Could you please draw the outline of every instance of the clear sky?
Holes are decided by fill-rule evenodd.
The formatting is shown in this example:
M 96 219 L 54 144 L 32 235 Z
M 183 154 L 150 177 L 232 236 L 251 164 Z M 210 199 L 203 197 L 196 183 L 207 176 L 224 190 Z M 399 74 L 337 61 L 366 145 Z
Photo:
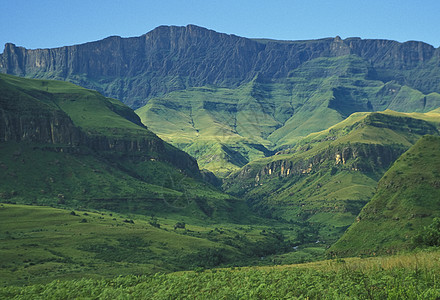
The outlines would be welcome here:
M 6 41 L 28 48 L 49 48 L 82 43 L 101 39 L 111 35 L 117 35 L 125 37 L 138 36 L 148 32 L 161 25 L 181 25 L 194 24 L 220 32 L 253 38 L 268 38 L 290 40 L 315 39 L 339 35 L 343 38 L 351 37 L 392 39 L 402 42 L 410 40 L 424 41 L 436 47 L 440 47 L 440 0 L 329 0 L 325 1 L 305 0 L 273 0 L 269 1 L 247 0 L 102 0 L 0 0 L 0 53 Z

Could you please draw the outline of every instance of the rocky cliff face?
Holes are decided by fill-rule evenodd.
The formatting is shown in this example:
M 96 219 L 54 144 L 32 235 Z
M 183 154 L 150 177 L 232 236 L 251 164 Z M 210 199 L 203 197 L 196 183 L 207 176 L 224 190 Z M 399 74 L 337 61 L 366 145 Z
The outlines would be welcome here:
M 226 179 L 226 188 L 240 182 L 248 182 L 252 179 L 257 184 L 275 178 L 281 179 L 307 175 L 332 168 L 344 169 L 357 172 L 382 174 L 409 146 L 402 144 L 403 140 L 413 144 L 422 136 L 427 134 L 439 136 L 439 132 L 434 124 L 421 119 L 412 118 L 404 115 L 395 115 L 384 113 L 370 113 L 362 119 L 348 126 L 337 129 L 329 130 L 329 134 L 298 145 L 294 148 L 278 152 L 272 159 L 263 164 L 263 160 L 256 164 L 249 164 L 245 166 L 238 172 Z M 383 144 L 371 142 L 367 137 L 368 130 L 377 132 L 375 137 L 379 139 L 379 132 L 386 130 L 405 136 L 405 138 L 392 140 L 387 138 Z M 345 133 L 367 138 L 363 141 L 338 143 L 338 139 L 344 138 Z M 319 145 L 324 143 L 328 145 L 324 147 Z M 317 145 L 319 150 L 313 150 Z M 356 132 L 363 132 L 359 136 Z M 331 145 L 332 141 L 336 143 Z
M 29 79 L 16 79 L 15 85 L 10 83 L 15 81 L 11 75 L 3 79 L 1 74 L 0 79 L 0 143 L 12 141 L 17 142 L 34 143 L 53 151 L 64 152 L 87 152 L 91 150 L 108 157 L 118 153 L 135 160 L 147 160 L 152 159 L 167 162 L 193 177 L 201 177 L 196 160 L 187 154 L 166 143 L 146 129 L 142 130 L 143 126 L 135 113 L 127 107 L 120 105 L 113 105 L 100 95 L 95 99 L 93 93 L 85 96 L 89 102 L 99 101 L 103 105 L 107 104 L 116 115 L 112 120 L 117 121 L 124 118 L 140 126 L 135 136 L 129 129 L 125 129 L 126 135 L 113 135 L 97 131 L 92 133 L 76 125 L 67 112 L 58 107 L 56 99 L 59 95 L 30 88 L 22 89 L 35 83 Z
M 117 152 L 140 156 L 147 158 L 153 157 L 170 163 L 182 170 L 193 176 L 199 177 L 199 170 L 196 160 L 185 153 L 170 146 L 158 138 L 144 138 L 132 139 L 116 138 L 103 135 L 88 135 L 74 125 L 71 119 L 63 111 L 43 112 L 32 115 L 19 115 L 0 109 L 0 142 L 6 142 L 10 141 L 21 142 L 31 142 L 56 146 L 49 148 L 54 151 L 73 152 L 82 152 L 81 145 L 98 152 Z
M 44 112 L 31 115 L 21 115 L 13 114 L 0 108 L 0 142 L 15 141 L 19 142 L 22 141 L 53 144 L 63 144 L 69 146 L 77 146 L 84 141 L 84 134 L 77 128 L 66 114 L 60 111 Z
M 440 91 L 440 77 L 435 70 L 440 60 L 440 50 L 421 42 L 411 42 L 401 43 L 385 40 L 363 40 L 355 37 L 343 40 L 338 37 L 318 40 L 302 41 L 253 40 L 232 35 L 223 34 L 192 25 L 184 27 L 162 26 L 140 37 L 124 38 L 114 36 L 95 42 L 52 49 L 42 49 L 30 50 L 10 44 L 6 45 L 3 53 L 0 57 L 0 72 L 36 78 L 50 78 L 67 80 L 89 88 L 97 89 L 107 96 L 114 97 L 135 108 L 140 107 L 150 98 L 170 91 L 209 84 L 233 87 L 250 80 L 259 74 L 266 78 L 277 80 L 287 77 L 290 72 L 305 62 L 320 57 L 332 57 L 353 54 L 361 57 L 371 64 L 371 77 L 386 81 L 393 79 L 418 89 L 425 93 Z M 422 72 L 429 77 L 421 81 L 419 76 Z
M 397 146 L 393 147 L 375 144 L 346 144 L 335 147 L 330 147 L 315 155 L 304 159 L 283 159 L 275 160 L 262 166 L 256 167 L 250 164 L 246 166 L 229 178 L 225 179 L 225 189 L 240 182 L 249 182 L 251 178 L 252 183 L 243 188 L 250 188 L 263 182 L 277 178 L 282 179 L 292 179 L 299 176 L 306 176 L 324 170 L 335 168 L 357 172 L 370 173 L 377 171 L 382 172 L 388 168 L 407 148 Z

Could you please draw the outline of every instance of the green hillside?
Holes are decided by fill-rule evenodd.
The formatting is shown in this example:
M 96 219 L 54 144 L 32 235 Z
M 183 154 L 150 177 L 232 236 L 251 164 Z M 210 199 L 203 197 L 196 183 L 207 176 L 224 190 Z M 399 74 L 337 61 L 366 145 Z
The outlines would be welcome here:
M 105 98 L 98 94 L 67 83 L 24 79 L 0 74 L 1 102 L 0 129 L 0 208 L 0 280 L 5 284 L 23 284 L 61 278 L 112 276 L 119 274 L 138 274 L 237 265 L 267 265 L 284 262 L 303 262 L 324 256 L 324 249 L 309 244 L 315 233 L 302 229 L 302 222 L 289 223 L 261 218 L 252 213 L 244 200 L 226 194 L 204 181 L 193 158 L 163 141 L 144 127 L 134 112 L 113 100 Z
M 142 214 L 172 214 L 193 216 L 200 219 L 209 218 L 242 218 L 246 211 L 246 204 L 220 192 L 202 180 L 197 165 L 193 158 L 163 141 L 143 126 L 135 113 L 129 108 L 115 100 L 104 97 L 98 93 L 64 82 L 26 79 L 0 74 L 0 100 L 2 113 L 0 117 L 0 164 L 3 171 L 0 175 L 0 200 L 14 203 L 52 205 L 64 207 L 89 207 L 110 209 L 114 211 L 136 212 Z
M 43 112 L 50 108 L 54 110 L 60 110 L 66 113 L 72 120 L 76 126 L 80 127 L 89 134 L 98 134 L 114 136 L 123 136 L 126 134 L 145 136 L 150 138 L 154 138 L 154 134 L 142 127 L 138 119 L 131 109 L 115 99 L 107 98 L 95 91 L 85 89 L 70 83 L 60 81 L 48 80 L 31 80 L 4 74 L 0 74 L 0 87 L 2 91 L 1 102 L 3 110 L 11 110 L 22 115 L 34 108 L 38 107 Z
M 279 152 L 274 156 L 253 161 L 225 179 L 224 188 L 228 192 L 244 198 L 256 210 L 263 214 L 290 220 L 301 220 L 318 224 L 321 239 L 330 244 L 336 240 L 354 220 L 362 208 L 373 196 L 378 181 L 393 162 L 424 134 L 438 134 L 440 115 L 434 112 L 423 114 L 409 114 L 387 111 L 380 113 L 355 113 L 345 120 L 324 131 L 312 134 L 300 141 L 294 148 Z
M 257 158 L 272 154 L 267 148 L 273 145 L 266 138 L 280 123 L 268 112 L 274 104 L 281 105 L 288 100 L 287 91 L 283 91 L 284 85 L 275 85 L 279 90 L 270 93 L 264 89 L 274 89 L 268 84 L 260 83 L 257 77 L 252 82 L 236 89 L 231 89 L 211 87 L 197 88 L 170 93 L 162 98 L 154 98 L 145 106 L 136 111 L 145 125 L 162 138 L 197 158 L 199 165 L 211 171 L 220 176 L 225 176 Z M 265 96 L 256 96 L 263 92 Z
M 292 249 L 299 231 L 298 226 L 260 218 L 243 217 L 239 223 L 216 222 L 209 220 L 201 221 L 195 216 L 187 216 L 170 213 L 163 216 L 142 215 L 136 210 L 131 213 L 117 213 L 108 210 L 102 211 L 78 209 L 63 209 L 39 206 L 17 205 L 0 203 L 0 285 L 18 285 L 78 278 L 108 278 L 120 275 L 138 275 L 194 269 L 202 269 L 223 266 L 270 265 L 285 263 L 302 262 L 314 259 L 318 256 L 323 257 L 324 249 L 303 248 L 296 251 Z
M 254 159 L 272 155 L 271 150 L 290 148 L 308 134 L 326 129 L 340 122 L 355 112 L 381 111 L 387 109 L 405 112 L 427 112 L 440 106 L 440 95 L 436 93 L 426 95 L 407 86 L 400 85 L 393 81 L 385 82 L 375 80 L 368 62 L 355 55 L 337 57 L 322 57 L 308 61 L 289 73 L 288 77 L 281 81 L 273 81 L 258 75 L 251 81 L 234 88 L 223 88 L 212 86 L 190 88 L 169 93 L 149 100 L 148 104 L 136 111 L 144 124 L 164 140 L 187 152 L 197 159 L 200 166 L 213 172 L 219 176 L 224 177 Z
M 360 254 L 370 255 L 374 253 L 391 253 L 419 246 L 414 240 L 419 234 L 423 234 L 424 228 L 431 224 L 434 217 L 440 217 L 440 156 L 439 152 L 440 146 L 440 137 L 426 136 L 421 139 L 398 159 L 379 181 L 377 191 L 369 203 L 363 208 L 356 221 L 338 241 L 330 248 L 330 252 L 340 256 L 352 256 Z

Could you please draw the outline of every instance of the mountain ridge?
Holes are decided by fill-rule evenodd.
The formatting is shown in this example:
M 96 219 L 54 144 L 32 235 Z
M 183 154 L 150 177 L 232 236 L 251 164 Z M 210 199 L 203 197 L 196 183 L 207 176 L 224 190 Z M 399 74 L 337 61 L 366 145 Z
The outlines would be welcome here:
M 310 133 L 323 130 L 341 121 L 356 112 L 377 111 L 388 109 L 404 112 L 427 112 L 440 106 L 440 94 L 436 93 L 425 94 L 409 87 L 400 85 L 394 81 L 386 82 L 370 79 L 371 67 L 366 61 L 356 55 L 347 55 L 330 58 L 321 57 L 308 61 L 289 73 L 289 77 L 282 82 L 275 82 L 260 75 L 255 76 L 251 81 L 234 88 L 224 88 L 213 86 L 195 87 L 169 93 L 163 96 L 150 99 L 148 103 L 136 111 L 144 124 L 162 138 L 195 157 L 201 167 L 209 170 L 222 177 L 229 172 L 256 158 L 268 156 L 268 152 L 263 150 L 276 151 L 294 146 L 303 137 Z
M 403 43 L 386 40 L 366 40 L 351 38 L 343 40 L 338 37 L 306 41 L 271 41 L 259 42 L 258 40 L 220 33 L 193 25 L 183 27 L 171 26 L 161 26 L 139 37 L 123 38 L 114 36 L 98 41 L 83 44 L 47 49 L 30 50 L 8 43 L 0 57 L 0 72 L 36 78 L 57 79 L 67 80 L 86 87 L 96 89 L 105 95 L 118 99 L 132 107 L 137 108 L 147 103 L 149 98 L 177 90 L 211 84 L 226 87 L 236 87 L 251 80 L 258 74 L 273 80 L 280 80 L 303 63 L 318 57 L 334 57 L 351 54 L 357 55 L 367 60 L 375 70 L 372 74 L 377 79 L 385 81 L 397 73 L 400 84 L 406 84 L 427 93 L 440 90 L 440 76 L 432 72 L 432 65 L 425 62 L 440 60 L 440 50 L 426 43 L 410 41 Z M 429 79 L 425 82 L 408 72 L 429 74 Z

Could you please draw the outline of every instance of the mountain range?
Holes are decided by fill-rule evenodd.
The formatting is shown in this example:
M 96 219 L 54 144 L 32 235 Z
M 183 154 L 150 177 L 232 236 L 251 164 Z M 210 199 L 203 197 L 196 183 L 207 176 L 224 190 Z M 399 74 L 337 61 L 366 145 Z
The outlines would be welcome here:
M 402 85 L 406 85 L 426 93 L 438 91 L 440 82 L 438 73 L 440 54 L 440 50 L 421 42 L 411 42 L 401 43 L 385 40 L 363 40 L 359 38 L 350 38 L 343 40 L 339 37 L 307 41 L 280 41 L 264 39 L 251 39 L 219 33 L 192 24 L 185 27 L 161 26 L 139 37 L 125 38 L 114 36 L 95 42 L 52 49 L 42 49 L 30 50 L 7 43 L 0 59 L 0 72 L 38 78 L 63 79 L 101 91 L 105 95 L 118 99 L 133 108 L 137 108 L 147 103 L 148 99 L 175 90 L 198 86 L 211 85 L 233 87 L 249 82 L 257 75 L 280 81 L 304 63 L 320 57 L 337 57 L 349 55 L 356 55 L 368 63 L 370 78 L 386 82 L 392 79 Z
M 281 41 L 265 39 L 251 39 L 220 33 L 193 25 L 184 27 L 161 26 L 139 37 L 125 38 L 113 36 L 100 41 L 52 49 L 27 50 L 9 43 L 0 57 L 0 72 L 34 78 L 65 80 L 99 91 L 108 97 L 118 99 L 137 111 L 144 123 L 162 138 L 196 158 L 202 168 L 214 172 L 217 176 L 224 177 L 256 158 L 268 156 L 279 150 L 293 146 L 301 138 L 312 132 L 323 130 L 343 120 L 352 113 L 362 111 L 378 111 L 389 109 L 405 112 L 426 112 L 440 106 L 440 50 L 421 42 L 400 43 L 386 40 L 365 40 L 358 38 L 348 38 L 343 40 L 339 37 L 305 41 Z
M 26 49 L 8 43 L 0 57 L 0 166 L 0 200 L 9 204 L 42 205 L 65 209 L 100 210 L 128 214 L 146 226 L 160 228 L 157 219 L 166 224 L 156 235 L 153 249 L 147 242 L 135 247 L 154 252 L 155 266 L 165 270 L 176 270 L 171 266 L 189 267 L 162 251 L 179 251 L 178 247 L 164 247 L 163 241 L 177 237 L 186 243 L 183 250 L 194 266 L 211 267 L 235 262 L 265 263 L 266 255 L 274 262 L 298 262 L 322 256 L 326 250 L 329 255 L 346 256 L 391 253 L 420 246 L 421 236 L 438 214 L 438 141 L 440 134 L 440 50 L 421 42 L 329 38 L 305 41 L 281 41 L 266 39 L 251 39 L 220 33 L 193 25 L 184 27 L 162 26 L 140 37 L 124 38 L 114 36 L 95 42 L 52 49 Z M 124 247 L 118 232 L 94 248 L 78 240 L 79 251 L 97 252 L 96 257 Z M 12 218 L 8 211 L 34 211 L 33 207 L 8 207 L 4 218 Z M 187 244 L 194 239 L 202 243 L 195 256 Z M 44 215 L 50 216 L 55 211 L 45 210 Z M 196 230 L 184 229 L 190 223 Z M 77 219 L 70 217 L 69 226 Z M 77 258 L 69 256 L 69 263 Z M 223 229 L 212 224 L 223 224 Z

